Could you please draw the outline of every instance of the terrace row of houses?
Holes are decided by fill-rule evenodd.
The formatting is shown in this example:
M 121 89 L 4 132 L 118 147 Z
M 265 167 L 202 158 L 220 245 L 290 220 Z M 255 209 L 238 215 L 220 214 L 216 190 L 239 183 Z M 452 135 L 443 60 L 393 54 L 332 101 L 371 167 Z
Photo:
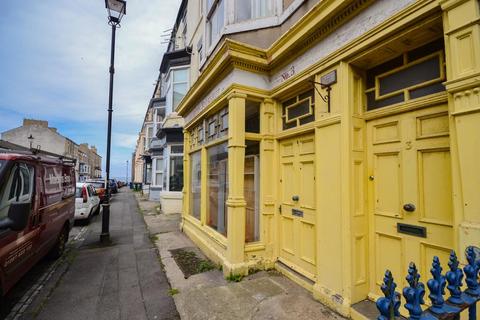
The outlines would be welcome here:
M 410 261 L 415 262 L 424 276 L 429 273 L 432 256 L 438 256 L 445 266 L 451 249 L 463 252 L 467 245 L 480 243 L 480 64 L 480 3 L 476 0 L 184 0 L 181 4 L 167 53 L 163 56 L 158 84 L 148 108 L 134 155 L 135 181 L 149 184 L 151 199 L 176 202 L 168 209 L 182 211 L 181 229 L 212 259 L 223 265 L 224 274 L 245 274 L 252 270 L 275 268 L 310 290 L 315 297 L 344 315 L 362 319 L 360 304 L 375 300 L 381 295 L 380 284 L 387 268 L 400 283 Z
M 102 157 L 98 154 L 95 146 L 90 146 L 86 143 L 78 144 L 58 132 L 56 128 L 49 127 L 48 121 L 29 119 L 24 119 L 22 126 L 5 131 L 1 133 L 1 140 L 19 146 L 30 149 L 36 149 L 44 151 L 68 158 L 76 160 L 76 177 L 77 181 L 82 182 L 88 179 L 102 178 Z

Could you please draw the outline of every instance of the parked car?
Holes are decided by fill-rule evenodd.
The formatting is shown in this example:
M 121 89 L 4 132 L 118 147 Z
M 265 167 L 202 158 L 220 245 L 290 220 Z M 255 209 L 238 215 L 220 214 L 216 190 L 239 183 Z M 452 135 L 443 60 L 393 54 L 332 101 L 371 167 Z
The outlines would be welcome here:
M 42 156 L 28 152 L 17 152 L 5 151 L 0 153 L 0 297 L 4 296 L 25 273 L 44 256 L 49 253 L 51 257 L 57 258 L 63 254 L 74 219 L 75 205 L 75 163 L 48 156 Z
M 106 186 L 105 181 L 101 180 L 87 180 L 86 183 L 88 183 L 92 185 L 94 187 L 97 194 L 100 200 L 100 203 L 104 203 L 105 199 L 106 191 Z
M 75 204 L 75 220 L 81 220 L 90 219 L 92 215 L 97 215 L 100 211 L 100 200 L 95 189 L 93 185 L 88 183 L 76 183 Z

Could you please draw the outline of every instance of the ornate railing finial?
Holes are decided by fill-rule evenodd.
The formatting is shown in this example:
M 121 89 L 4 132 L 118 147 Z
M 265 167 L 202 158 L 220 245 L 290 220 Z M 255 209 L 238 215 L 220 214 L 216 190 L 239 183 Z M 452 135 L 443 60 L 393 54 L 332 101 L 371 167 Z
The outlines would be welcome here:
M 476 255 L 473 247 L 469 246 L 466 251 L 466 256 L 468 264 L 463 268 L 465 275 L 466 283 L 468 288 L 464 291 L 468 294 L 474 297 L 480 297 L 480 287 L 478 281 L 478 277 L 480 266 L 476 261 Z
M 376 305 L 380 312 L 380 316 L 376 320 L 391 320 L 400 315 L 399 311 L 400 303 L 400 295 L 397 291 L 395 293 L 396 285 L 394 281 L 393 276 L 390 270 L 386 270 L 381 289 L 385 296 L 377 300 Z
M 460 309 L 450 305 L 446 304 L 444 299 L 446 282 L 445 276 L 442 275 L 442 269 L 439 258 L 436 256 L 434 256 L 432 264 L 431 273 L 433 277 L 432 279 L 428 280 L 427 284 L 430 291 L 429 297 L 432 302 L 432 306 L 428 310 L 436 315 L 440 315 L 452 313 L 456 313 L 460 311 Z
M 477 303 L 480 303 L 480 285 L 479 281 L 480 263 L 480 248 L 469 246 L 466 251 L 467 264 L 463 269 L 459 268 L 459 262 L 455 252 L 451 251 L 448 264 L 450 269 L 445 275 L 442 275 L 442 269 L 439 258 L 436 255 L 433 259 L 431 271 L 433 278 L 428 280 L 427 284 L 430 291 L 429 297 L 432 302 L 432 306 L 423 310 L 421 305 L 424 304 L 425 286 L 420 280 L 420 275 L 416 266 L 413 262 L 410 263 L 406 279 L 409 285 L 403 289 L 403 295 L 406 300 L 405 307 L 408 311 L 410 315 L 408 320 L 428 320 L 451 319 L 460 319 L 461 313 L 468 310 L 468 320 L 477 320 Z M 395 292 L 396 285 L 393 281 L 392 273 L 387 269 L 381 288 L 385 296 L 377 300 L 377 307 L 380 312 L 379 320 L 393 320 L 399 315 L 400 299 L 399 294 Z M 451 295 L 445 304 L 445 298 L 444 298 L 447 282 L 448 280 L 448 289 Z M 462 292 L 462 281 L 465 276 L 467 289 Z
M 404 307 L 409 311 L 410 315 L 410 319 L 415 320 L 420 319 L 422 312 L 421 306 L 424 302 L 425 289 L 424 284 L 419 281 L 420 277 L 416 265 L 412 262 L 411 262 L 408 269 L 408 274 L 406 279 L 410 286 L 403 289 L 403 295 L 407 302 Z
M 448 286 L 447 287 L 450 292 L 450 296 L 447 301 L 450 303 L 460 305 L 464 302 L 461 298 L 461 290 L 463 275 L 462 269 L 458 268 L 459 262 L 457 257 L 455 251 L 452 250 L 450 254 L 449 263 L 448 263 L 450 270 L 446 274 L 446 278 L 448 282 Z

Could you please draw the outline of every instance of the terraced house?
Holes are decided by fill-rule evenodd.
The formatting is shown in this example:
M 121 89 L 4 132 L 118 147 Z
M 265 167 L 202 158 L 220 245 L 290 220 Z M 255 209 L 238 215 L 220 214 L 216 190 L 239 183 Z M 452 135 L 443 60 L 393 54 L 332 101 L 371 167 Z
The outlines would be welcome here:
M 183 2 L 184 15 L 175 37 L 183 37 L 190 57 L 189 82 L 191 86 L 175 110 L 184 118 L 184 195 L 182 229 L 211 259 L 222 264 L 225 274 L 247 274 L 249 270 L 275 268 L 304 286 L 317 298 L 344 315 L 361 318 L 357 303 L 375 300 L 382 293 L 379 288 L 385 269 L 390 269 L 399 283 L 404 277 L 409 261 L 417 262 L 421 274 L 427 274 L 434 254 L 446 265 L 451 248 L 461 253 L 467 245 L 480 243 L 480 47 L 480 3 L 476 0 L 208 0 Z

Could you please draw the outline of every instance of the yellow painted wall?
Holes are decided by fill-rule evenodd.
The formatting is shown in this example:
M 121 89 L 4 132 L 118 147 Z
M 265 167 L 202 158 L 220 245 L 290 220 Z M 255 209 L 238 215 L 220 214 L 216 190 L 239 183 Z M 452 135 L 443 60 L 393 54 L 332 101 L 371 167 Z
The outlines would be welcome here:
M 272 268 L 280 255 L 282 236 L 279 209 L 279 140 L 302 136 L 306 132 L 314 132 L 315 147 L 316 239 L 307 249 L 316 251 L 316 270 L 313 285 L 299 280 L 315 297 L 345 315 L 350 315 L 350 305 L 369 297 L 374 299 L 378 290 L 377 275 L 371 274 L 378 261 L 374 251 L 378 245 L 373 206 L 371 175 L 372 168 L 368 164 L 368 155 L 371 150 L 367 123 L 387 117 L 402 120 L 401 115 L 408 113 L 417 119 L 429 110 L 442 113 L 448 103 L 449 145 L 452 173 L 444 173 L 451 178 L 453 189 L 453 209 L 452 246 L 460 254 L 467 245 L 480 243 L 480 202 L 478 195 L 480 184 L 480 13 L 478 0 L 455 0 L 435 1 L 419 0 L 347 48 L 333 54 L 310 68 L 308 74 L 298 74 L 270 92 L 261 94 L 254 88 L 236 85 L 228 88 L 206 108 L 204 113 L 187 125 L 186 133 L 206 114 L 221 105 L 229 104 L 232 121 L 241 120 L 246 99 L 261 99 L 261 195 L 261 238 L 258 243 L 244 244 L 245 215 L 242 192 L 243 166 L 242 142 L 244 138 L 242 124 L 232 124 L 229 136 L 229 160 L 231 197 L 229 195 L 229 237 L 225 238 L 206 226 L 206 193 L 202 193 L 202 210 L 200 222 L 188 216 L 189 196 L 184 196 L 183 230 L 214 260 L 224 264 L 226 273 L 246 273 L 249 267 Z M 443 9 L 443 30 L 445 37 L 447 80 L 446 91 L 423 100 L 365 113 L 364 76 L 358 65 L 367 61 L 366 54 L 375 59 L 383 59 L 388 47 L 409 47 L 396 38 L 408 31 L 405 26 L 412 24 L 411 34 L 423 35 L 414 29 L 440 15 Z M 281 100 L 301 90 L 312 76 L 319 82 L 320 76 L 335 69 L 339 78 L 331 93 L 331 113 L 326 113 L 325 104 L 316 92 L 316 119 L 314 123 L 286 131 L 281 130 Z M 422 257 L 430 257 L 430 253 L 445 250 L 450 244 L 437 248 L 433 245 L 422 247 Z M 206 190 L 206 150 L 202 150 L 202 190 Z M 188 160 L 185 156 L 185 189 L 187 194 L 190 185 Z M 385 259 L 395 261 L 397 252 L 385 252 Z M 391 268 L 405 269 L 398 282 L 401 287 L 406 268 L 399 263 Z M 429 262 L 420 257 L 417 262 L 425 270 Z M 295 279 L 294 273 L 276 265 Z M 424 28 L 425 42 L 430 37 Z M 302 32 L 309 33 L 306 25 Z M 281 61 L 270 61 L 278 65 Z M 245 55 L 252 48 L 246 48 Z M 260 60 L 252 54 L 252 59 Z M 423 275 L 424 282 L 429 278 Z

